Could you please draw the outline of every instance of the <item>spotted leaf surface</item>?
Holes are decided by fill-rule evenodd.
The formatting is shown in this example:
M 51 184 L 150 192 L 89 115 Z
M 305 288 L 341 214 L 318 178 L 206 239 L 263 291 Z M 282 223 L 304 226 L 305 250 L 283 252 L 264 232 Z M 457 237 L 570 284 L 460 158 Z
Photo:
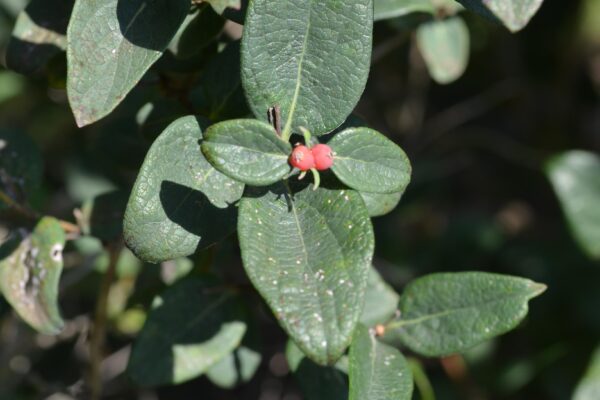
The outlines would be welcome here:
M 343 183 L 356 190 L 374 193 L 388 193 L 403 192 L 409 183 L 411 174 L 411 167 L 408 158 L 402 149 L 377 131 L 367 128 L 350 128 L 339 133 L 328 143 L 335 153 L 332 171 Z
M 412 400 L 413 384 L 412 373 L 404 356 L 395 348 L 380 342 L 373 335 L 364 325 L 359 325 L 355 332 L 349 355 L 349 369 L 350 391 L 349 400 Z
M 130 376 L 140 385 L 151 386 L 182 383 L 201 375 L 233 351 L 239 344 L 246 330 L 246 324 L 236 317 L 235 295 L 196 278 L 183 280 L 173 285 L 163 294 L 155 299 L 147 320 L 139 336 L 134 344 L 127 369 Z
M 68 62 L 67 91 L 72 110 L 78 126 L 85 126 L 102 118 L 112 111 L 138 82 L 149 68 L 162 54 L 183 22 L 190 8 L 190 0 L 77 0 L 74 7 L 68 29 L 67 58 Z
M 244 266 L 253 284 L 268 303 L 281 325 L 295 342 L 311 359 L 320 364 L 333 364 L 343 353 L 350 342 L 352 332 L 362 311 L 365 289 L 374 247 L 372 226 L 362 200 L 356 192 L 324 189 L 312 190 L 312 186 L 296 192 L 281 184 L 259 192 L 246 194 L 240 203 L 238 231 Z
M 266 119 L 268 109 L 276 104 L 280 106 L 285 135 L 300 126 L 304 126 L 315 134 L 324 134 L 339 126 L 352 111 L 364 90 L 370 66 L 373 16 L 373 0 L 319 0 L 280 0 L 274 3 L 270 0 L 254 0 L 249 3 L 242 41 L 242 79 L 248 101 L 257 118 Z
M 573 234 L 583 250 L 593 258 L 600 258 L 600 156 L 590 152 L 580 151 L 570 151 L 553 158 L 547 165 L 546 172 L 560 201 L 570 227 Z
M 442 20 L 437 20 L 428 22 L 419 26 L 417 30 L 417 43 L 431 77 L 437 82 L 441 84 L 447 84 L 456 80 L 462 76 L 468 64 L 470 48 L 470 40 L 468 28 L 462 18 L 457 16 Z
M 200 147 L 203 122 L 191 116 L 176 120 L 158 137 L 147 154 L 131 193 L 125 214 L 123 230 L 126 243 L 139 258 L 151 262 L 157 262 L 189 255 L 220 240 L 235 229 L 236 211 L 232 205 L 240 198 L 243 192 L 243 184 L 229 178 L 218 171 L 203 157 Z
M 420 278 L 408 285 L 402 294 L 399 303 L 400 319 L 388 324 L 386 337 L 396 338 L 412 350 L 426 356 L 436 357 L 464 351 L 482 342 L 515 328 L 525 317 L 528 311 L 528 301 L 545 291 L 546 286 L 523 278 L 479 272 L 465 272 L 463 273 L 437 273 Z
M 289 142 L 282 140 L 276 133 L 272 126 L 264 122 L 251 119 L 239 119 L 221 122 L 208 128 L 202 146 L 203 153 L 215 168 L 230 177 L 239 181 L 256 186 L 264 186 L 272 184 L 280 180 L 292 170 L 287 162 L 292 149 Z
M 3 295 L 23 320 L 35 329 L 44 334 L 57 334 L 62 330 L 64 323 L 60 315 L 58 304 L 58 285 L 63 266 L 62 253 L 65 242 L 65 234 L 57 220 L 50 217 L 40 219 L 33 232 L 17 231 L 11 240 L 7 241 L 0 249 L 0 288 Z
M 476 12 L 486 17 L 499 20 L 510 30 L 514 32 L 521 30 L 528 24 L 530 20 L 537 12 L 544 0 L 457 0 L 467 8 Z

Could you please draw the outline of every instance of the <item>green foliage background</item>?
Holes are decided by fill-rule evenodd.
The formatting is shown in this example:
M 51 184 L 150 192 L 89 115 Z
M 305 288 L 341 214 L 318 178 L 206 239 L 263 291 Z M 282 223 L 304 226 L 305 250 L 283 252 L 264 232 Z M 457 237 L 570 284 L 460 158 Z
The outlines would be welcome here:
M 564 193 L 555 193 L 547 172 L 561 160 L 555 156 L 574 149 L 600 153 L 600 11 L 597 0 L 547 0 L 527 28 L 515 34 L 473 14 L 460 14 L 468 26 L 471 51 L 464 75 L 451 85 L 436 84 L 418 50 L 426 42 L 406 30 L 407 20 L 392 19 L 375 23 L 371 72 L 355 114 L 402 147 L 411 161 L 414 176 L 399 206 L 387 215 L 373 220 L 377 241 L 374 266 L 399 294 L 414 278 L 431 273 L 473 270 L 521 276 L 546 284 L 550 288 L 530 309 L 527 319 L 514 331 L 473 348 L 461 358 L 410 358 L 409 364 L 421 363 L 439 399 L 569 399 L 577 392 L 577 400 L 592 399 L 598 380 L 597 368 L 587 369 L 600 342 L 600 266 L 597 260 L 597 241 L 587 243 L 576 226 L 598 215 L 592 183 L 587 204 L 592 216 L 566 218 L 563 211 Z M 200 53 L 177 57 L 187 39 L 181 36 L 169 55 L 162 56 L 112 114 L 91 126 L 78 129 L 67 103 L 64 53 L 52 49 L 37 55 L 49 61 L 48 68 L 28 77 L 0 68 L 0 131 L 29 135 L 44 155 L 43 178 L 27 195 L 34 209 L 73 222 L 73 211 L 91 236 L 67 242 L 59 300 L 66 328 L 58 337 L 39 335 L 17 318 L 8 303 L 0 299 L 0 399 L 39 399 L 60 393 L 69 398 L 86 398 L 86 368 L 95 356 L 88 351 L 90 325 L 108 265 L 116 264 L 115 280 L 109 288 L 103 373 L 105 398 L 160 399 L 196 398 L 200 393 L 210 399 L 298 399 L 319 387 L 331 388 L 361 361 L 361 351 L 353 351 L 330 369 L 309 364 L 300 351 L 286 344 L 287 337 L 243 272 L 236 236 L 190 257 L 155 265 L 141 262 L 127 248 L 102 246 L 119 235 L 125 205 L 144 158 L 158 134 L 174 120 L 193 111 L 213 120 L 246 117 L 240 84 L 226 68 L 241 62 L 232 44 L 220 55 L 221 65 L 204 62 L 219 46 L 208 39 Z M 252 315 L 245 328 L 231 323 L 223 334 L 221 348 L 237 347 L 242 329 L 249 331 L 236 351 L 204 376 L 177 386 L 141 389 L 124 372 L 132 343 L 152 306 L 168 308 L 155 318 L 169 320 L 168 304 L 152 304 L 154 296 L 191 270 L 191 274 L 213 273 L 228 283 L 234 295 L 244 294 L 245 305 L 213 318 L 228 322 L 232 315 Z M 21 0 L 1 0 L 0 5 L 0 54 L 6 54 L 12 28 L 19 11 L 27 4 Z M 229 203 L 240 194 L 240 187 L 193 201 Z M 5 240 L 14 217 L 3 213 L 0 219 L 0 242 Z M 415 368 L 416 396 L 428 398 L 420 368 Z M 220 41 L 228 43 L 239 36 L 239 27 L 228 25 Z M 231 230 L 223 214 L 218 232 L 210 232 L 219 238 Z M 383 359 L 396 350 L 378 344 L 376 356 Z M 229 89 L 210 86 L 222 76 L 228 77 Z M 344 398 L 346 388 L 316 395 Z M 39 168 L 29 165 L 23 174 L 39 175 Z M 201 311 L 192 305 L 181 312 L 192 316 Z M 185 252 L 198 244 L 176 242 Z M 350 395 L 360 399 L 360 388 L 350 386 Z M 193 70 L 205 68 L 198 85 Z M 303 371 L 302 378 L 294 379 L 290 371 Z M 177 380 L 180 375 L 154 378 Z M 207 304 L 221 299 L 207 296 Z M 368 344 L 363 330 L 358 338 Z M 239 376 L 230 375 L 239 366 Z M 157 245 L 143 251 L 157 251 Z

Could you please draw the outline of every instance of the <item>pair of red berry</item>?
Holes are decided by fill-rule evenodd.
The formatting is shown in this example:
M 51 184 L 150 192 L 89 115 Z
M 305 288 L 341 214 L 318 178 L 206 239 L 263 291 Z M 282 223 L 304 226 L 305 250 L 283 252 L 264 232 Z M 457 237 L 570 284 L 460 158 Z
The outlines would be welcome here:
M 316 170 L 321 171 L 329 169 L 333 164 L 334 158 L 334 154 L 331 148 L 325 144 L 317 144 L 310 148 L 309 148 L 304 145 L 297 145 L 293 150 L 290 156 L 289 161 L 292 166 L 303 172 L 316 169 Z

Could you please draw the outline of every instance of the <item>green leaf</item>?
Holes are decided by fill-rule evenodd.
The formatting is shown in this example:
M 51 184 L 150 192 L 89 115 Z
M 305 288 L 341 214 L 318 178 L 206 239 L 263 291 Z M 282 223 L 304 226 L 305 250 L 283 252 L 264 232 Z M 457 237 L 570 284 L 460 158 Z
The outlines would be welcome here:
M 305 356 L 302 352 L 292 341 L 288 341 L 286 348 L 286 357 L 291 370 L 303 393 L 306 400 L 348 400 L 348 385 L 346 375 L 342 370 L 339 365 L 333 366 L 321 366 L 316 364 Z
M 528 312 L 528 301 L 542 293 L 547 286 L 523 278 L 480 272 L 465 272 L 461 273 L 442 273 L 432 274 L 416 280 L 407 286 L 399 301 L 400 319 L 387 324 L 386 336 L 395 337 L 412 350 L 425 356 L 436 357 L 464 351 L 478 344 L 515 328 Z
M 281 107 L 284 137 L 288 137 L 292 130 L 303 126 L 318 135 L 329 132 L 341 124 L 354 108 L 364 90 L 370 66 L 371 54 L 373 14 L 373 0 L 340 1 L 336 0 L 279 0 L 275 7 L 272 0 L 255 0 L 250 2 L 246 17 L 242 42 L 242 80 L 250 106 L 257 118 L 266 119 L 268 108 L 277 105 Z
M 459 16 L 441 20 L 436 20 L 420 25 L 417 30 L 417 44 L 430 74 L 435 81 L 441 84 L 447 84 L 456 80 L 461 77 L 466 69 L 469 60 L 470 42 L 469 32 L 465 22 Z
M 382 324 L 388 322 L 394 315 L 397 309 L 399 299 L 399 295 L 383 280 L 375 268 L 371 267 L 369 274 L 365 297 L 365 304 L 360 318 L 360 322 L 367 326 L 373 326 L 377 324 Z
M 385 215 L 389 213 L 396 208 L 404 192 L 388 193 L 378 193 L 360 192 L 362 198 L 368 210 L 371 217 L 376 217 Z
M 259 352 L 255 351 L 248 347 L 242 345 L 237 349 L 223 358 L 209 369 L 206 373 L 207 377 L 216 385 L 225 389 L 232 389 L 241 383 L 245 383 L 251 380 L 260 364 L 262 356 Z
M 233 179 L 255 186 L 264 186 L 272 184 L 280 180 L 289 173 L 291 168 L 287 162 L 292 149 L 290 144 L 278 137 L 272 126 L 264 122 L 251 119 L 239 119 L 221 122 L 209 127 L 206 133 L 202 146 L 203 153 L 215 168 Z
M 412 13 L 424 13 L 433 15 L 435 12 L 435 8 L 432 0 L 374 0 L 374 20 L 379 20 L 402 17 Z
M 67 52 L 68 66 L 68 75 L 67 86 L 70 103 L 78 126 L 85 126 L 102 118 L 111 112 L 137 83 L 154 62 L 159 59 L 183 22 L 190 8 L 190 0 L 130 0 L 126 1 L 112 0 L 77 0 L 69 23 Z
M 511 32 L 516 32 L 525 27 L 536 13 L 544 0 L 457 0 L 467 8 L 488 18 L 501 21 Z
M 356 190 L 375 193 L 388 193 L 403 192 L 410 181 L 411 167 L 408 158 L 402 149 L 377 131 L 367 128 L 351 128 L 338 133 L 328 143 L 335 153 L 332 171 L 344 184 Z
M 236 211 L 231 205 L 239 199 L 243 192 L 243 185 L 227 177 L 214 169 L 202 155 L 199 142 L 202 138 L 202 127 L 204 123 L 190 116 L 179 119 L 170 125 L 155 141 L 148 153 L 133 188 L 125 214 L 124 225 L 124 235 L 126 243 L 140 259 L 150 262 L 157 262 L 189 255 L 222 239 L 235 229 Z
M 237 10 L 241 9 L 241 0 L 203 0 L 206 2 L 210 4 L 217 13 L 222 14 L 225 10 L 227 8 L 231 8 Z
M 412 400 L 413 384 L 412 373 L 404 356 L 395 348 L 379 342 L 364 325 L 359 325 L 356 330 L 350 350 L 349 359 L 349 377 L 350 381 L 349 400 Z
M 554 158 L 547 164 L 546 172 L 559 199 L 573 234 L 582 249 L 592 258 L 600 259 L 600 157 L 593 153 L 582 151 L 569 151 Z
M 156 298 L 142 331 L 133 346 L 127 370 L 136 383 L 145 386 L 152 386 L 181 383 L 199 376 L 233 351 L 239 344 L 246 330 L 246 324 L 236 318 L 234 295 L 199 279 L 181 280 L 167 289 L 164 294 Z
M 38 331 L 45 334 L 57 334 L 62 330 L 64 323 L 60 315 L 58 304 L 58 285 L 63 266 L 62 253 L 65 243 L 65 234 L 58 221 L 51 217 L 45 217 L 40 220 L 31 234 L 23 231 L 18 231 L 13 238 L 0 247 L 0 289 L 6 299 L 25 322 Z
M 239 41 L 228 44 L 226 48 L 208 63 L 201 76 L 199 86 L 191 92 L 191 97 L 192 101 L 199 104 L 199 108 L 213 121 L 219 121 L 236 118 L 245 117 L 250 114 L 244 95 L 241 84 L 240 67 L 240 43 Z
M 55 55 L 65 50 L 67 46 L 66 31 L 74 0 L 32 0 L 24 11 L 19 14 L 6 51 L 6 64 L 8 68 L 24 74 L 31 74 L 41 71 Z
M 590 363 L 585 374 L 578 384 L 574 393 L 573 400 L 595 400 L 600 398 L 600 347 L 595 350 L 592 356 Z
M 169 48 L 178 59 L 188 59 L 201 53 L 204 47 L 213 42 L 222 30 L 226 19 L 217 14 L 209 5 L 199 7 L 196 13 L 188 15 L 173 39 L 169 45 Z
M 41 183 L 43 164 L 41 153 L 35 143 L 25 134 L 19 131 L 10 131 L 0 130 L 0 191 L 16 202 L 20 204 L 26 203 L 28 198 L 38 190 Z M 7 208 L 5 203 L 0 199 L 0 211 Z
M 322 187 L 315 191 L 308 187 L 294 193 L 282 183 L 262 192 L 247 195 L 240 201 L 238 231 L 244 266 L 251 281 L 270 306 L 279 322 L 303 352 L 319 364 L 332 364 L 341 356 L 350 342 L 352 333 L 362 310 L 367 279 L 373 253 L 373 231 L 366 209 L 358 194 L 352 191 L 329 190 Z

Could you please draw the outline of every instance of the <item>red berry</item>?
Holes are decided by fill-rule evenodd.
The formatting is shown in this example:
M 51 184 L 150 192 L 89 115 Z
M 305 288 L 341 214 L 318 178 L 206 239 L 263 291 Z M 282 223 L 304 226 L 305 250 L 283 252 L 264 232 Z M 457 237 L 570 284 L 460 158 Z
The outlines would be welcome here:
M 318 144 L 311 148 L 314 159 L 315 165 L 317 170 L 321 171 L 329 169 L 333 164 L 333 151 L 328 145 L 324 144 Z
M 289 161 L 292 166 L 299 169 L 301 171 L 307 171 L 315 167 L 315 161 L 312 153 L 310 149 L 303 145 L 297 145 L 293 150 L 290 156 Z

